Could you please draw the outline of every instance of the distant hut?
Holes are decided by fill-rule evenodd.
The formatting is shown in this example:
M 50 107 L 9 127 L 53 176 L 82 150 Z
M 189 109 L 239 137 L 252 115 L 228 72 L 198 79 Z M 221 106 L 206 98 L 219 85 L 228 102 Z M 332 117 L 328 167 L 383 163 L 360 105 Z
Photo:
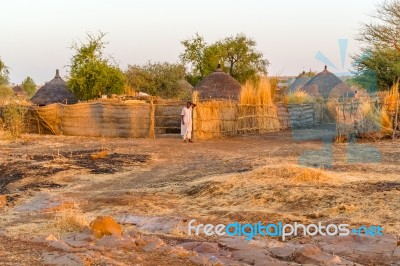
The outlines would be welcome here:
M 293 93 L 297 91 L 302 88 L 305 84 L 311 80 L 311 78 L 310 77 L 306 75 L 305 71 L 303 71 L 302 74 L 300 74 L 288 88 L 287 93 Z
M 194 89 L 199 92 L 201 99 L 227 99 L 238 100 L 241 88 L 241 84 L 228 74 L 221 69 L 221 65 L 218 65 L 217 69 L 212 73 L 203 79 Z
M 191 99 L 194 87 L 187 81 L 182 79 L 182 80 L 177 81 L 176 85 L 177 89 L 184 98 Z
M 26 92 L 21 86 L 18 85 L 12 88 L 14 95 L 14 96 L 21 97 L 27 97 L 27 93 Z
M 48 104 L 56 103 L 73 104 L 78 102 L 77 98 L 73 94 L 73 93 L 69 91 L 67 87 L 67 83 L 61 78 L 59 74 L 58 68 L 56 71 L 56 75 L 54 79 L 47 83 L 39 89 L 31 99 L 31 102 L 40 106 L 50 105 Z
M 327 70 L 327 66 L 325 66 L 325 69 L 314 77 L 301 88 L 311 96 L 321 96 L 325 98 L 333 98 L 350 97 L 354 97 L 355 94 L 353 90 L 346 84 L 335 75 Z

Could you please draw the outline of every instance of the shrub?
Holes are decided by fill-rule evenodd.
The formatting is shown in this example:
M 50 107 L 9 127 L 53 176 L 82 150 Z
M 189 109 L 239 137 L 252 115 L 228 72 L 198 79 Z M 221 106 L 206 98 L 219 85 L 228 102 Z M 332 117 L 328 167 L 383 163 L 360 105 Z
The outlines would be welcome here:
M 4 130 L 13 138 L 19 138 L 22 133 L 24 129 L 24 121 L 25 115 L 27 111 L 27 107 L 25 106 L 19 105 L 15 100 L 11 99 L 9 103 L 4 107 L 1 121 L 0 121 L 2 129 Z

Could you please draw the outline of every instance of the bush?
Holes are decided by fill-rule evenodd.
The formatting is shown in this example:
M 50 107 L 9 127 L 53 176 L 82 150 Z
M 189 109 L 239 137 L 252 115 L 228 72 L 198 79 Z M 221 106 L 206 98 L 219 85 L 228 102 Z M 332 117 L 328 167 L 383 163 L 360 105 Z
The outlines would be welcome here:
M 4 107 L 2 114 L 2 119 L 0 119 L 1 128 L 13 138 L 19 138 L 22 133 L 24 129 L 24 121 L 25 115 L 27 111 L 27 107 L 25 106 L 19 105 L 15 100 L 11 99 L 9 103 Z

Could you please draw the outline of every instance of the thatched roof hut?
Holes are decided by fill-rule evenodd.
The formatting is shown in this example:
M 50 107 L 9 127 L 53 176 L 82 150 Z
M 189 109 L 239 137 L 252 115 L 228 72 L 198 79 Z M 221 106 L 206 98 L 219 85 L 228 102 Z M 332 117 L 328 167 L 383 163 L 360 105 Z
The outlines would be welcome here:
M 302 91 L 303 90 L 312 96 L 321 96 L 325 98 L 333 98 L 350 97 L 354 97 L 354 91 L 346 84 L 335 75 L 327 70 L 327 66 L 325 66 L 325 69 L 314 77 L 302 87 Z
M 299 76 L 295 78 L 294 82 L 288 87 L 287 93 L 293 93 L 297 91 L 302 88 L 305 84 L 311 80 L 311 78 L 310 77 L 306 75 L 305 71 L 303 71 L 303 73 L 299 75 Z
M 199 92 L 201 99 L 227 99 L 238 100 L 241 88 L 241 84 L 228 74 L 222 71 L 220 64 L 217 69 L 212 73 L 203 79 L 194 89 Z
M 18 85 L 12 88 L 12 89 L 15 96 L 23 97 L 27 97 L 27 93 L 26 92 L 21 86 Z
M 61 78 L 59 74 L 58 68 L 56 71 L 56 75 L 53 80 L 47 83 L 39 89 L 31 99 L 32 103 L 42 106 L 47 105 L 54 103 L 74 104 L 78 102 L 77 98 L 73 94 L 73 93 L 69 91 L 67 87 L 67 83 Z

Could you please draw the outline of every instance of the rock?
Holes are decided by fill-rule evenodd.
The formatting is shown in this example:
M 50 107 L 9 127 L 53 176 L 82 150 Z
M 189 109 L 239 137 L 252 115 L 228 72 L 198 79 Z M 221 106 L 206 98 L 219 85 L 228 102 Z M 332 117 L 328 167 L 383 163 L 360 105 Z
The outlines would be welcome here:
M 147 252 L 153 251 L 159 248 L 164 245 L 165 245 L 164 241 L 160 240 L 162 239 L 156 238 L 151 242 L 147 244 L 147 245 L 143 247 L 143 250 Z
M 132 248 L 136 247 L 136 245 L 135 241 L 131 238 L 120 238 L 113 236 L 105 236 L 97 242 L 98 247 L 99 246 L 103 246 L 107 248 Z
M 186 243 L 182 243 L 177 246 L 179 246 L 187 250 L 193 250 L 193 249 L 201 244 L 201 242 L 184 242 Z
M 66 243 L 64 241 L 60 240 L 50 240 L 52 241 L 48 241 L 48 246 L 53 247 L 53 248 L 62 250 L 66 252 L 72 252 L 74 249 Z
M 57 241 L 58 239 L 54 236 L 50 234 L 50 235 L 45 238 L 45 241 Z
M 323 251 L 345 257 L 357 263 L 363 264 L 369 261 L 372 262 L 378 262 L 384 264 L 390 264 L 392 261 L 392 255 L 397 245 L 397 237 L 394 235 L 386 234 L 382 236 L 365 236 L 351 235 L 347 236 L 325 237 L 316 238 L 319 240 L 319 245 Z
M 202 243 L 194 248 L 193 247 L 193 251 L 195 251 L 199 253 L 205 253 L 214 254 L 218 253 L 218 243 L 214 243 L 204 242 Z
M 295 252 L 295 248 L 293 247 L 288 246 L 284 247 L 273 247 L 269 248 L 269 250 L 273 256 L 278 258 L 281 259 L 287 260 L 291 258 L 292 257 L 294 252 Z
M 400 246 L 397 246 L 394 251 L 393 253 L 393 257 L 394 261 L 400 261 Z
M 197 255 L 190 257 L 190 261 L 197 265 L 207 266 L 211 266 L 214 264 L 208 260 L 210 259 L 205 255 L 203 254 L 198 254 L 200 255 Z
M 244 249 L 242 250 L 238 250 L 232 251 L 232 257 L 235 259 L 248 264 L 252 265 L 256 264 L 256 263 L 260 265 L 260 263 L 264 262 L 273 261 L 275 260 L 267 254 L 266 250 L 260 249 Z
M 28 201 L 16 207 L 14 211 L 21 212 L 53 212 L 58 211 L 61 209 L 70 208 L 74 206 L 74 203 L 66 201 L 59 196 L 46 192 L 42 192 L 37 195 Z
M 4 195 L 0 195 L 0 209 L 6 206 L 7 202 L 7 196 Z
M 253 241 L 248 241 L 243 238 L 238 237 L 234 237 L 224 236 L 225 237 L 221 237 L 218 242 L 220 246 L 221 246 L 229 250 L 239 250 L 253 248 L 258 248 L 258 245 L 255 245 Z
M 98 216 L 95 220 L 90 223 L 90 227 L 94 236 L 98 238 L 100 238 L 104 236 L 113 235 L 111 236 L 121 237 L 122 235 L 122 227 L 110 216 Z
M 83 260 L 78 256 L 77 255 L 68 253 L 69 254 L 61 255 L 57 252 L 53 253 L 49 253 L 47 252 L 42 254 L 43 262 L 44 264 L 51 265 L 61 265 L 76 266 L 80 266 L 85 264 Z
M 321 251 L 321 249 L 315 246 L 309 244 L 305 244 L 305 245 L 299 248 L 294 254 L 295 261 L 302 264 L 306 264 L 327 265 L 334 265 L 341 264 L 342 262 L 340 258 L 340 257 L 326 253 Z
M 136 225 L 138 229 L 149 232 L 154 233 L 163 233 L 167 234 L 182 233 L 187 233 L 187 226 L 183 226 L 183 218 L 179 217 L 163 217 L 151 216 L 129 215 L 123 215 L 116 220 L 122 224 L 129 224 Z

